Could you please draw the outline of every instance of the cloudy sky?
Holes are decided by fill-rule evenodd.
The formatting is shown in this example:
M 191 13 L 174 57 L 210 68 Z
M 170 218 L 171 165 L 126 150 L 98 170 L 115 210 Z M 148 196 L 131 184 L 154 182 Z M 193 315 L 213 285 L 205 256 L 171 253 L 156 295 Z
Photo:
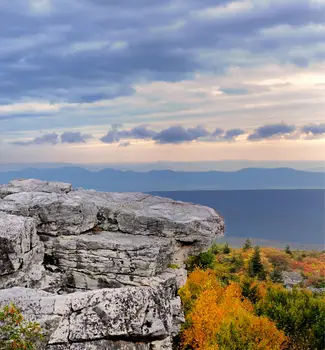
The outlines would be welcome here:
M 163 0 L 0 0 L 0 162 L 120 162 L 187 161 L 231 159 L 270 160 L 325 160 L 325 0 Z

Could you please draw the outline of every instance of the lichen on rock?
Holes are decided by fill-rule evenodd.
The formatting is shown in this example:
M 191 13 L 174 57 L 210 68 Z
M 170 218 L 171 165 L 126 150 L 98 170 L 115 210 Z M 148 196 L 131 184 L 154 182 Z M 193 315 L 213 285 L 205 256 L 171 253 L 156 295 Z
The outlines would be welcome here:
M 177 290 L 187 276 L 182 264 L 187 256 L 201 251 L 209 246 L 217 236 L 223 234 L 224 225 L 223 220 L 214 209 L 202 206 L 139 193 L 107 193 L 90 190 L 75 189 L 69 184 L 28 179 L 16 180 L 0 188 L 0 306 L 12 301 L 18 305 L 27 318 L 41 322 L 48 332 L 46 350 L 76 349 L 124 349 L 128 350 L 171 349 L 171 338 L 176 335 L 183 320 L 183 314 Z M 173 264 L 178 264 L 179 269 L 168 268 Z

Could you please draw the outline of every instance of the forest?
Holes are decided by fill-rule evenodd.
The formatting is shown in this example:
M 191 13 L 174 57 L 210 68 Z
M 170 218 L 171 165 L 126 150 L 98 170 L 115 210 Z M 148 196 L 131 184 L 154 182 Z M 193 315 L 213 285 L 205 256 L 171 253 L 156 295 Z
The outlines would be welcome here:
M 235 249 L 225 245 L 214 245 L 208 250 L 196 256 L 192 256 L 187 260 L 188 278 L 186 284 L 179 291 L 185 311 L 185 323 L 175 343 L 175 349 L 188 350 L 192 349 L 203 350 L 217 349 L 238 350 L 270 349 L 275 350 L 285 349 L 304 350 L 312 349 L 323 350 L 325 346 L 324 330 L 325 320 L 325 253 L 314 251 L 292 251 L 288 245 L 285 250 L 267 247 L 253 247 L 249 239 L 242 248 Z

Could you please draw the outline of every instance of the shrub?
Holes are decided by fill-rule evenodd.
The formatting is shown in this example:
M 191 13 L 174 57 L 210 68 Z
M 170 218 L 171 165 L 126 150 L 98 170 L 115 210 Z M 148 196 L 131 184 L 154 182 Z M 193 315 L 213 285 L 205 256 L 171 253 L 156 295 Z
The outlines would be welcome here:
M 213 268 L 214 263 L 215 259 L 215 255 L 209 250 L 208 251 L 200 253 L 199 255 L 195 256 L 191 256 L 187 259 L 186 264 L 186 268 L 188 272 L 192 272 L 195 268 L 200 268 L 204 270 L 209 268 Z
M 23 316 L 14 304 L 10 304 L 0 309 L 0 350 L 34 350 L 38 349 L 37 345 L 43 337 L 43 333 L 39 324 L 35 322 L 29 322 L 25 321 Z
M 325 304 L 321 296 L 317 297 L 306 291 L 302 290 L 295 290 L 289 291 L 283 288 L 278 288 L 270 287 L 267 292 L 266 297 L 260 300 L 255 307 L 258 314 L 266 316 L 275 322 L 278 328 L 284 331 L 291 340 L 291 348 L 304 350 L 311 349 L 323 350 L 325 345 L 324 324 L 325 326 Z

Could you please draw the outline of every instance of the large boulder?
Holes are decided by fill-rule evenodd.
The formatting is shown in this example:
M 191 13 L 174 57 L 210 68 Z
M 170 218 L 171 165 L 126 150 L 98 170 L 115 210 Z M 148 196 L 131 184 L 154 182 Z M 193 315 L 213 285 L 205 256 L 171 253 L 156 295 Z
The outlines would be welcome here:
M 167 344 L 171 345 L 170 338 L 178 333 L 180 324 L 184 321 L 181 309 L 180 299 L 176 295 L 175 282 L 171 276 L 157 286 L 147 287 L 133 287 L 117 289 L 103 289 L 85 292 L 79 292 L 63 295 L 57 295 L 31 289 L 17 287 L 9 289 L 0 290 L 0 307 L 13 302 L 19 307 L 27 319 L 40 322 L 47 334 L 46 349 L 104 349 L 119 348 L 118 343 L 126 349 L 151 349 L 155 347 L 161 350 Z M 80 342 L 80 347 L 75 346 Z
M 11 181 L 9 185 L 0 185 L 0 306 L 14 300 L 28 319 L 40 321 L 48 331 L 47 350 L 94 350 L 109 349 L 146 350 L 171 349 L 171 339 L 178 332 L 183 316 L 177 290 L 185 280 L 184 261 L 189 254 L 197 253 L 208 247 L 224 230 L 223 220 L 215 210 L 207 207 L 139 193 L 107 193 L 80 189 L 74 190 L 69 184 L 28 179 Z

